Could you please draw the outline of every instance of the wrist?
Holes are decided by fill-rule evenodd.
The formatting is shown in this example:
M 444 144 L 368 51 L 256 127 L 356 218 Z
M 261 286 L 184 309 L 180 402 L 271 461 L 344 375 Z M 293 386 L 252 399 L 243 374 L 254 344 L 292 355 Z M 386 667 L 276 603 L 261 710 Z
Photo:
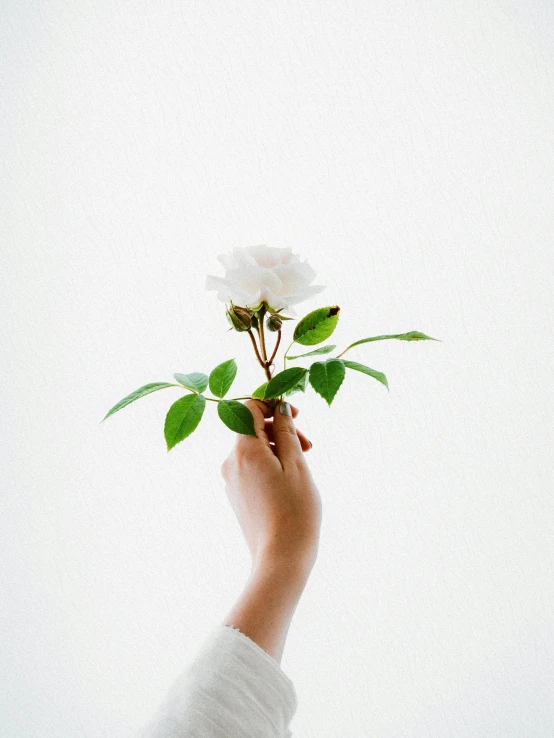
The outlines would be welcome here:
M 306 582 L 316 561 L 317 553 L 317 548 L 312 548 L 301 551 L 290 552 L 276 551 L 266 548 L 252 561 L 252 573 L 258 576 L 271 575 L 276 575 L 282 578 L 288 578 L 293 581 L 302 582 Z
M 281 658 L 290 622 L 307 583 L 310 567 L 305 558 L 279 555 L 270 555 L 266 553 L 253 561 L 251 574 L 239 598 L 225 619 L 224 624 L 236 628 L 256 643 L 279 663 Z

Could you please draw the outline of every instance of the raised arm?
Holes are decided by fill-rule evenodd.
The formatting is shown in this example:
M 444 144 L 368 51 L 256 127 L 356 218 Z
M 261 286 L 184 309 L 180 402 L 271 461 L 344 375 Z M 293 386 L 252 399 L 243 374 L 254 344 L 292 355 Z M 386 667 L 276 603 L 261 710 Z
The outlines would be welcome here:
M 255 417 L 257 437 L 240 435 L 232 452 L 222 465 L 222 473 L 226 483 L 226 491 L 240 524 L 252 557 L 251 575 L 241 595 L 223 623 L 240 630 L 280 663 L 290 623 L 317 556 L 321 518 L 321 499 L 303 454 L 312 444 L 296 429 L 293 417 L 299 413 L 287 403 L 279 403 L 273 419 L 271 410 L 264 402 L 253 400 L 247 402 Z
M 140 734 L 140 738 L 271 738 L 290 738 L 289 724 L 296 710 L 297 700 L 293 683 L 281 669 L 280 664 L 290 622 L 317 556 L 321 518 L 321 499 L 302 454 L 312 445 L 295 427 L 293 418 L 299 410 L 285 404 L 278 405 L 274 419 L 271 410 L 263 401 L 249 400 L 247 404 L 254 415 L 257 437 L 239 435 L 234 448 L 221 467 L 227 494 L 239 521 L 252 557 L 252 566 L 249 580 L 237 601 L 222 623 L 212 631 L 193 660 L 174 683 L 166 700 L 152 720 Z M 292 415 L 281 414 L 279 407 L 292 409 Z

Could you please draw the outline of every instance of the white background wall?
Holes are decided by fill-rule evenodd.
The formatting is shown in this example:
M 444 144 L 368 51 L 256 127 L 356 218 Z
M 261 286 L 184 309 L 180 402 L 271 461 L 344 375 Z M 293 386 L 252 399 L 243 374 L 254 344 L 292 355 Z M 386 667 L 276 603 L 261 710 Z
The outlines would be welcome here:
M 337 302 L 343 311 L 335 336 L 340 347 L 367 335 L 421 329 L 444 343 L 381 342 L 353 349 L 348 356 L 388 373 L 391 393 L 365 375 L 349 375 L 331 408 L 312 390 L 294 402 L 301 409 L 297 424 L 315 444 L 307 459 L 321 491 L 324 517 L 319 558 L 291 626 L 282 665 L 296 685 L 300 705 L 291 727 L 297 737 L 368 736 L 383 738 L 544 738 L 554 736 L 554 670 L 552 454 L 552 351 L 553 7 L 547 0 L 516 2 L 250 2 L 12 2 L 3 2 L 0 16 L 2 187 L 1 346 L 2 405 L 1 734 L 13 738 L 131 736 L 150 716 L 203 637 L 226 616 L 250 573 L 248 552 L 225 494 L 219 466 L 235 441 L 210 405 L 198 431 L 167 454 L 163 433 L 164 414 L 181 391 L 169 388 L 141 400 L 99 425 L 108 408 L 131 391 L 150 381 L 172 381 L 172 372 L 207 371 L 233 355 L 239 361 L 236 394 L 251 391 L 264 380 L 247 339 L 227 330 L 223 304 L 203 288 L 206 274 L 222 273 L 215 256 L 241 244 L 290 245 L 315 268 L 326 292 L 298 307 L 299 313 Z

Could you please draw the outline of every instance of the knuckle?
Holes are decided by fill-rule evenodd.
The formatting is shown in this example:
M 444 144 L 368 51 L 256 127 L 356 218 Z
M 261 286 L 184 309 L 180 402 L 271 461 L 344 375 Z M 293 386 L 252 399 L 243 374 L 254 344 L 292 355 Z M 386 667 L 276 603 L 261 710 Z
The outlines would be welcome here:
M 291 461 L 294 473 L 300 477 L 304 471 L 306 463 L 303 453 L 300 450 L 300 453 L 294 455 Z
M 285 426 L 277 428 L 279 429 L 274 429 L 274 432 L 278 434 L 281 433 L 297 437 L 297 432 L 295 427 L 288 425 Z
M 243 445 L 238 447 L 235 451 L 234 458 L 234 462 L 237 469 L 242 469 L 251 462 L 252 456 L 252 450 L 250 446 Z
M 234 452 L 232 452 L 222 463 L 220 468 L 223 479 L 227 481 L 231 476 L 233 470 L 236 465 Z

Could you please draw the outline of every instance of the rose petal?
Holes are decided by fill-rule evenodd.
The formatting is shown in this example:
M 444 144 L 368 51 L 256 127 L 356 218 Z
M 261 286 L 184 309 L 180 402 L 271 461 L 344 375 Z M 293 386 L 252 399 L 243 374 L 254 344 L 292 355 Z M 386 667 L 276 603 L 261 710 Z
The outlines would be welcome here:
M 291 253 L 284 255 L 282 262 L 285 265 L 299 262 L 300 256 L 292 253 L 292 249 L 290 249 Z
M 205 287 L 207 291 L 208 290 L 221 289 L 222 286 L 227 286 L 227 281 L 219 277 L 211 275 L 207 275 L 206 278 L 206 283 Z
M 221 263 L 226 270 L 233 268 L 235 265 L 231 256 L 227 254 L 221 254 L 217 256 L 218 261 Z
M 260 302 L 258 292 L 253 293 L 242 290 L 237 287 L 231 287 L 229 290 L 229 297 L 235 305 L 242 307 L 249 307 Z
M 226 278 L 229 283 L 235 284 L 240 288 L 252 294 L 264 286 L 274 290 L 279 290 L 283 284 L 279 278 L 272 270 L 266 269 L 257 265 L 251 265 L 237 269 L 229 270 L 226 274 Z
M 266 287 L 262 291 L 263 301 L 267 303 L 271 311 L 275 311 L 287 308 L 287 301 L 277 294 L 274 293 L 271 289 Z
M 257 245 L 246 247 L 235 247 L 230 254 L 221 254 L 217 258 L 225 269 L 225 278 L 208 275 L 205 288 L 217 290 L 218 299 L 232 300 L 235 305 L 258 309 L 262 301 L 268 303 L 271 308 L 277 310 L 288 310 L 291 316 L 296 314 L 291 305 L 303 301 L 325 289 L 324 285 L 309 285 L 317 274 L 307 262 L 300 262 L 299 254 L 293 254 L 291 247 L 281 248 Z
M 252 265 L 256 265 L 256 261 L 252 254 L 245 248 L 235 247 L 232 252 L 233 263 L 232 268 L 243 268 Z
M 228 302 L 232 300 L 235 305 L 240 306 L 245 306 L 247 301 L 252 297 L 250 292 L 242 289 L 232 282 L 221 278 L 210 275 L 206 276 L 206 289 L 210 290 L 214 289 L 218 290 L 218 299 Z
M 307 285 L 315 279 L 316 273 L 310 265 L 306 263 L 295 263 L 297 264 L 284 265 L 284 264 L 274 267 L 273 271 L 281 280 L 286 287 L 287 292 L 294 292 Z
M 249 253 L 254 259 L 257 264 L 265 268 L 273 268 L 280 264 L 285 253 L 291 249 L 282 249 L 274 247 L 261 246 L 255 246 L 247 247 Z
M 326 285 L 315 285 L 311 286 L 308 286 L 294 293 L 287 295 L 287 301 L 289 305 L 297 304 L 304 301 L 326 289 Z

